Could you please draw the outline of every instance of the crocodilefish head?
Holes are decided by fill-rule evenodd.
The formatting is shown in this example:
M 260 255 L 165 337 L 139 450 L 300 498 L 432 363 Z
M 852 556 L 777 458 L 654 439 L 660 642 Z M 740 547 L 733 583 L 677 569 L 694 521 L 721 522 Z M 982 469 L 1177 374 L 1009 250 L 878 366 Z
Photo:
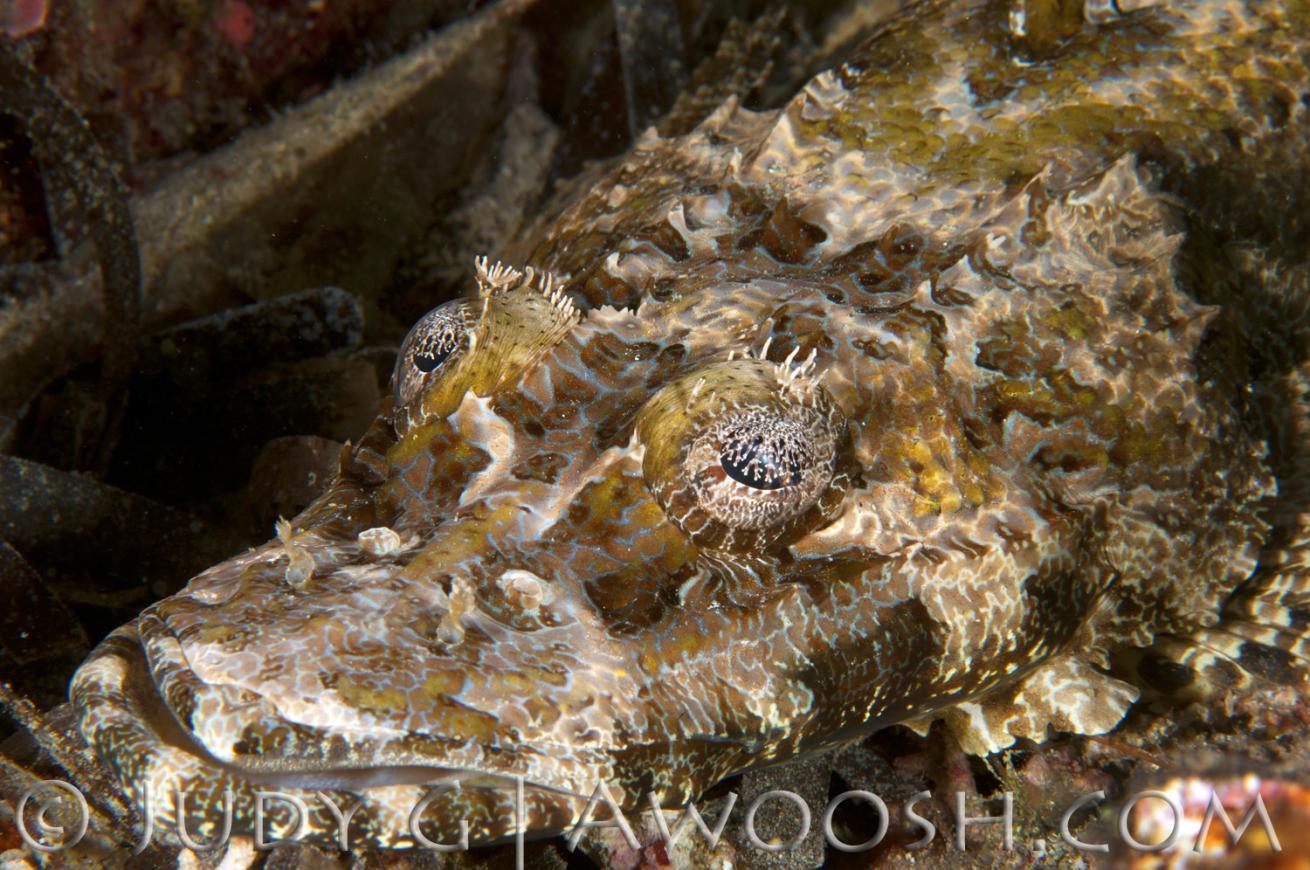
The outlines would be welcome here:
M 986 752 L 1055 727 L 1088 732 L 1112 728 L 1137 693 L 1103 674 L 1109 639 L 1139 639 L 1147 622 L 1204 605 L 1155 593 L 1147 613 L 1132 590 L 1170 583 L 1191 563 L 1186 595 L 1230 587 L 1251 570 L 1255 522 L 1241 510 L 1269 487 L 1250 443 L 1208 438 L 1229 412 L 1192 364 L 1211 313 L 1176 289 L 1171 263 L 1178 244 L 1167 211 L 1129 159 L 1060 189 L 1040 177 L 998 190 L 971 210 L 849 223 L 852 196 L 799 207 L 770 192 L 772 138 L 746 163 L 726 149 L 715 171 L 740 181 L 637 197 L 620 176 L 592 198 L 631 215 L 622 253 L 593 257 L 587 271 L 555 268 L 584 247 L 576 232 L 522 269 L 478 262 L 466 297 L 435 308 L 414 326 L 396 359 L 392 395 L 370 431 L 345 453 L 331 489 L 266 545 L 210 569 L 109 637 L 77 674 L 71 691 L 84 734 L 161 830 L 213 836 L 230 793 L 235 831 L 252 829 L 261 790 L 301 798 L 313 833 L 335 842 L 341 812 L 360 806 L 348 825 L 352 845 L 413 846 L 409 820 L 419 806 L 425 837 L 451 844 L 465 824 L 473 843 L 568 829 L 601 784 L 616 807 L 679 806 L 727 775 L 848 742 L 886 724 L 955 715 L 970 751 Z M 1205 531 L 1183 537 L 1160 534 L 1152 493 L 1184 501 Z M 268 800 L 264 823 L 275 836 L 291 833 L 292 803 Z M 593 201 L 563 220 L 595 227 Z
M 190 837 L 214 836 L 230 799 L 236 831 L 249 826 L 260 789 L 302 797 L 313 832 L 336 838 L 329 801 L 344 810 L 363 802 L 350 824 L 350 843 L 412 843 L 408 815 L 423 799 L 423 832 L 453 842 L 465 823 L 474 842 L 511 835 L 519 818 L 531 835 L 562 830 L 602 782 L 619 806 L 647 797 L 673 807 L 729 772 L 808 744 L 798 726 L 823 714 L 821 672 L 835 678 L 850 667 L 804 638 L 821 560 L 799 565 L 793 545 L 832 523 L 855 473 L 850 423 L 816 375 L 817 349 L 794 345 L 779 359 L 747 326 L 776 306 L 775 287 L 740 288 L 729 311 L 711 298 L 638 312 L 604 308 L 584 318 L 547 274 L 477 263 L 477 293 L 434 309 L 414 326 L 397 356 L 390 404 L 359 445 L 347 450 L 332 488 L 268 544 L 214 567 L 110 637 L 78 675 L 73 690 L 86 734 L 168 835 L 181 809 Z M 292 833 L 289 803 L 266 803 L 270 829 Z M 841 616 L 820 628 L 846 640 Z

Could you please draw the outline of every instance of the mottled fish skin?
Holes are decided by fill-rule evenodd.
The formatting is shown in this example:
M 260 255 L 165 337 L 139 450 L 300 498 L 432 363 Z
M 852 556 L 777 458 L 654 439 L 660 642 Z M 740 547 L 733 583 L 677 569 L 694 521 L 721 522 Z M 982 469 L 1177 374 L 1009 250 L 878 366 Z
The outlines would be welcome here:
M 648 137 L 541 232 L 521 272 L 479 263 L 475 292 L 441 322 L 462 324 L 462 344 L 412 341 L 399 359 L 396 398 L 344 460 L 332 489 L 267 545 L 212 568 L 108 638 L 76 675 L 71 691 L 84 733 L 137 801 L 147 780 L 159 824 L 170 830 L 177 812 L 168 782 L 181 783 L 192 835 L 213 833 L 224 788 L 234 789 L 236 830 L 250 830 L 257 787 L 304 795 L 316 835 L 334 838 L 335 822 L 315 791 L 365 806 L 350 827 L 354 845 L 409 846 L 405 818 L 428 784 L 445 785 L 424 814 L 428 836 L 450 842 L 465 819 L 476 842 L 513 832 L 513 776 L 524 776 L 528 831 L 536 836 L 568 827 L 599 780 L 623 806 L 682 804 L 728 774 L 850 741 L 883 725 L 946 718 L 969 752 L 987 752 L 1056 729 L 1098 734 L 1115 726 L 1139 690 L 1108 671 L 1119 652 L 1214 625 L 1226 597 L 1255 570 L 1277 492 L 1261 416 L 1248 406 L 1241 325 L 1214 306 L 1223 291 L 1213 274 L 1187 280 L 1183 229 L 1277 243 L 1298 203 L 1263 195 L 1306 164 L 1310 3 L 1174 2 L 1080 31 L 1048 54 L 1024 58 L 1011 42 L 1004 6 L 978 1 L 912 9 L 839 67 L 816 77 L 778 113 L 750 113 L 730 101 L 685 138 Z M 1220 204 L 1199 189 L 1188 210 L 1174 198 L 1219 177 L 1249 198 Z

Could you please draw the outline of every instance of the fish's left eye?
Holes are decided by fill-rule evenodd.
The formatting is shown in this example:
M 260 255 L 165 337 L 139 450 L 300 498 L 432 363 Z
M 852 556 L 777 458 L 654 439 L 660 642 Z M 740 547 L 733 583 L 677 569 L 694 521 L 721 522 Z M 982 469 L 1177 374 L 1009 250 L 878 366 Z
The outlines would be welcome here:
M 428 312 L 412 327 L 401 348 L 393 374 L 393 389 L 397 409 L 407 407 L 421 392 L 424 386 L 466 346 L 468 329 L 467 304 L 459 300 L 446 303 Z

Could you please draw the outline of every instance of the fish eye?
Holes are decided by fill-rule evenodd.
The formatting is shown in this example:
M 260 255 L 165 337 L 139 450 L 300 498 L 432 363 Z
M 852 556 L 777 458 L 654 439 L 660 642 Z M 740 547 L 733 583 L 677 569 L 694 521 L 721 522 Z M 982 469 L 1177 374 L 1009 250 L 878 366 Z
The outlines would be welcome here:
M 397 409 L 409 406 L 423 389 L 467 344 L 468 325 L 467 304 L 457 299 L 434 308 L 417 321 L 405 338 L 398 356 L 393 374 L 393 387 Z
M 411 365 L 423 374 L 431 373 L 461 346 L 465 337 L 466 327 L 460 303 L 450 302 L 430 311 L 416 323 L 409 333 L 402 349 L 402 361 L 407 357 Z
M 431 342 L 432 346 L 415 351 L 412 362 L 415 368 L 425 374 L 432 372 L 452 354 L 458 345 L 459 339 L 454 333 L 454 329 L 443 333 L 436 342 Z
M 845 418 L 822 387 L 808 378 L 784 377 L 774 364 L 752 359 L 713 365 L 666 386 L 643 411 L 638 426 L 645 449 L 643 467 L 647 484 L 667 515 L 700 544 L 714 547 L 751 548 L 794 537 L 816 526 L 840 504 L 847 482 L 841 458 L 849 440 Z
M 820 410 L 800 404 L 780 403 L 774 407 L 752 408 L 732 411 L 707 426 L 692 442 L 684 470 L 701 509 L 716 521 L 734 529 L 768 529 L 793 519 L 811 509 L 832 480 L 835 471 L 836 439 L 829 420 Z
M 722 428 L 721 439 L 720 463 L 727 476 L 749 488 L 770 491 L 800 484 L 804 472 L 814 467 L 816 459 L 813 440 L 796 421 L 757 412 L 750 412 L 733 418 Z

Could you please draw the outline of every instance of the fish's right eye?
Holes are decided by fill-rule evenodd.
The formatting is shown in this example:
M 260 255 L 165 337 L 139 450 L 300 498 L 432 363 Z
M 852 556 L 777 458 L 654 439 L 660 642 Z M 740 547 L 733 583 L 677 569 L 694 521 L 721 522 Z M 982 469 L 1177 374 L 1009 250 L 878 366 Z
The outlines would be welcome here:
M 645 482 L 667 516 L 702 547 L 749 551 L 795 539 L 835 515 L 850 479 L 847 467 L 850 436 L 846 417 L 809 368 L 810 362 L 796 367 L 750 358 L 707 364 L 667 384 L 641 409 L 636 430 L 644 449 L 642 463 Z
M 469 328 L 467 303 L 455 299 L 428 312 L 411 329 L 403 343 L 395 365 L 392 380 L 396 409 L 406 408 L 418 398 L 427 384 L 437 377 L 466 346 Z

